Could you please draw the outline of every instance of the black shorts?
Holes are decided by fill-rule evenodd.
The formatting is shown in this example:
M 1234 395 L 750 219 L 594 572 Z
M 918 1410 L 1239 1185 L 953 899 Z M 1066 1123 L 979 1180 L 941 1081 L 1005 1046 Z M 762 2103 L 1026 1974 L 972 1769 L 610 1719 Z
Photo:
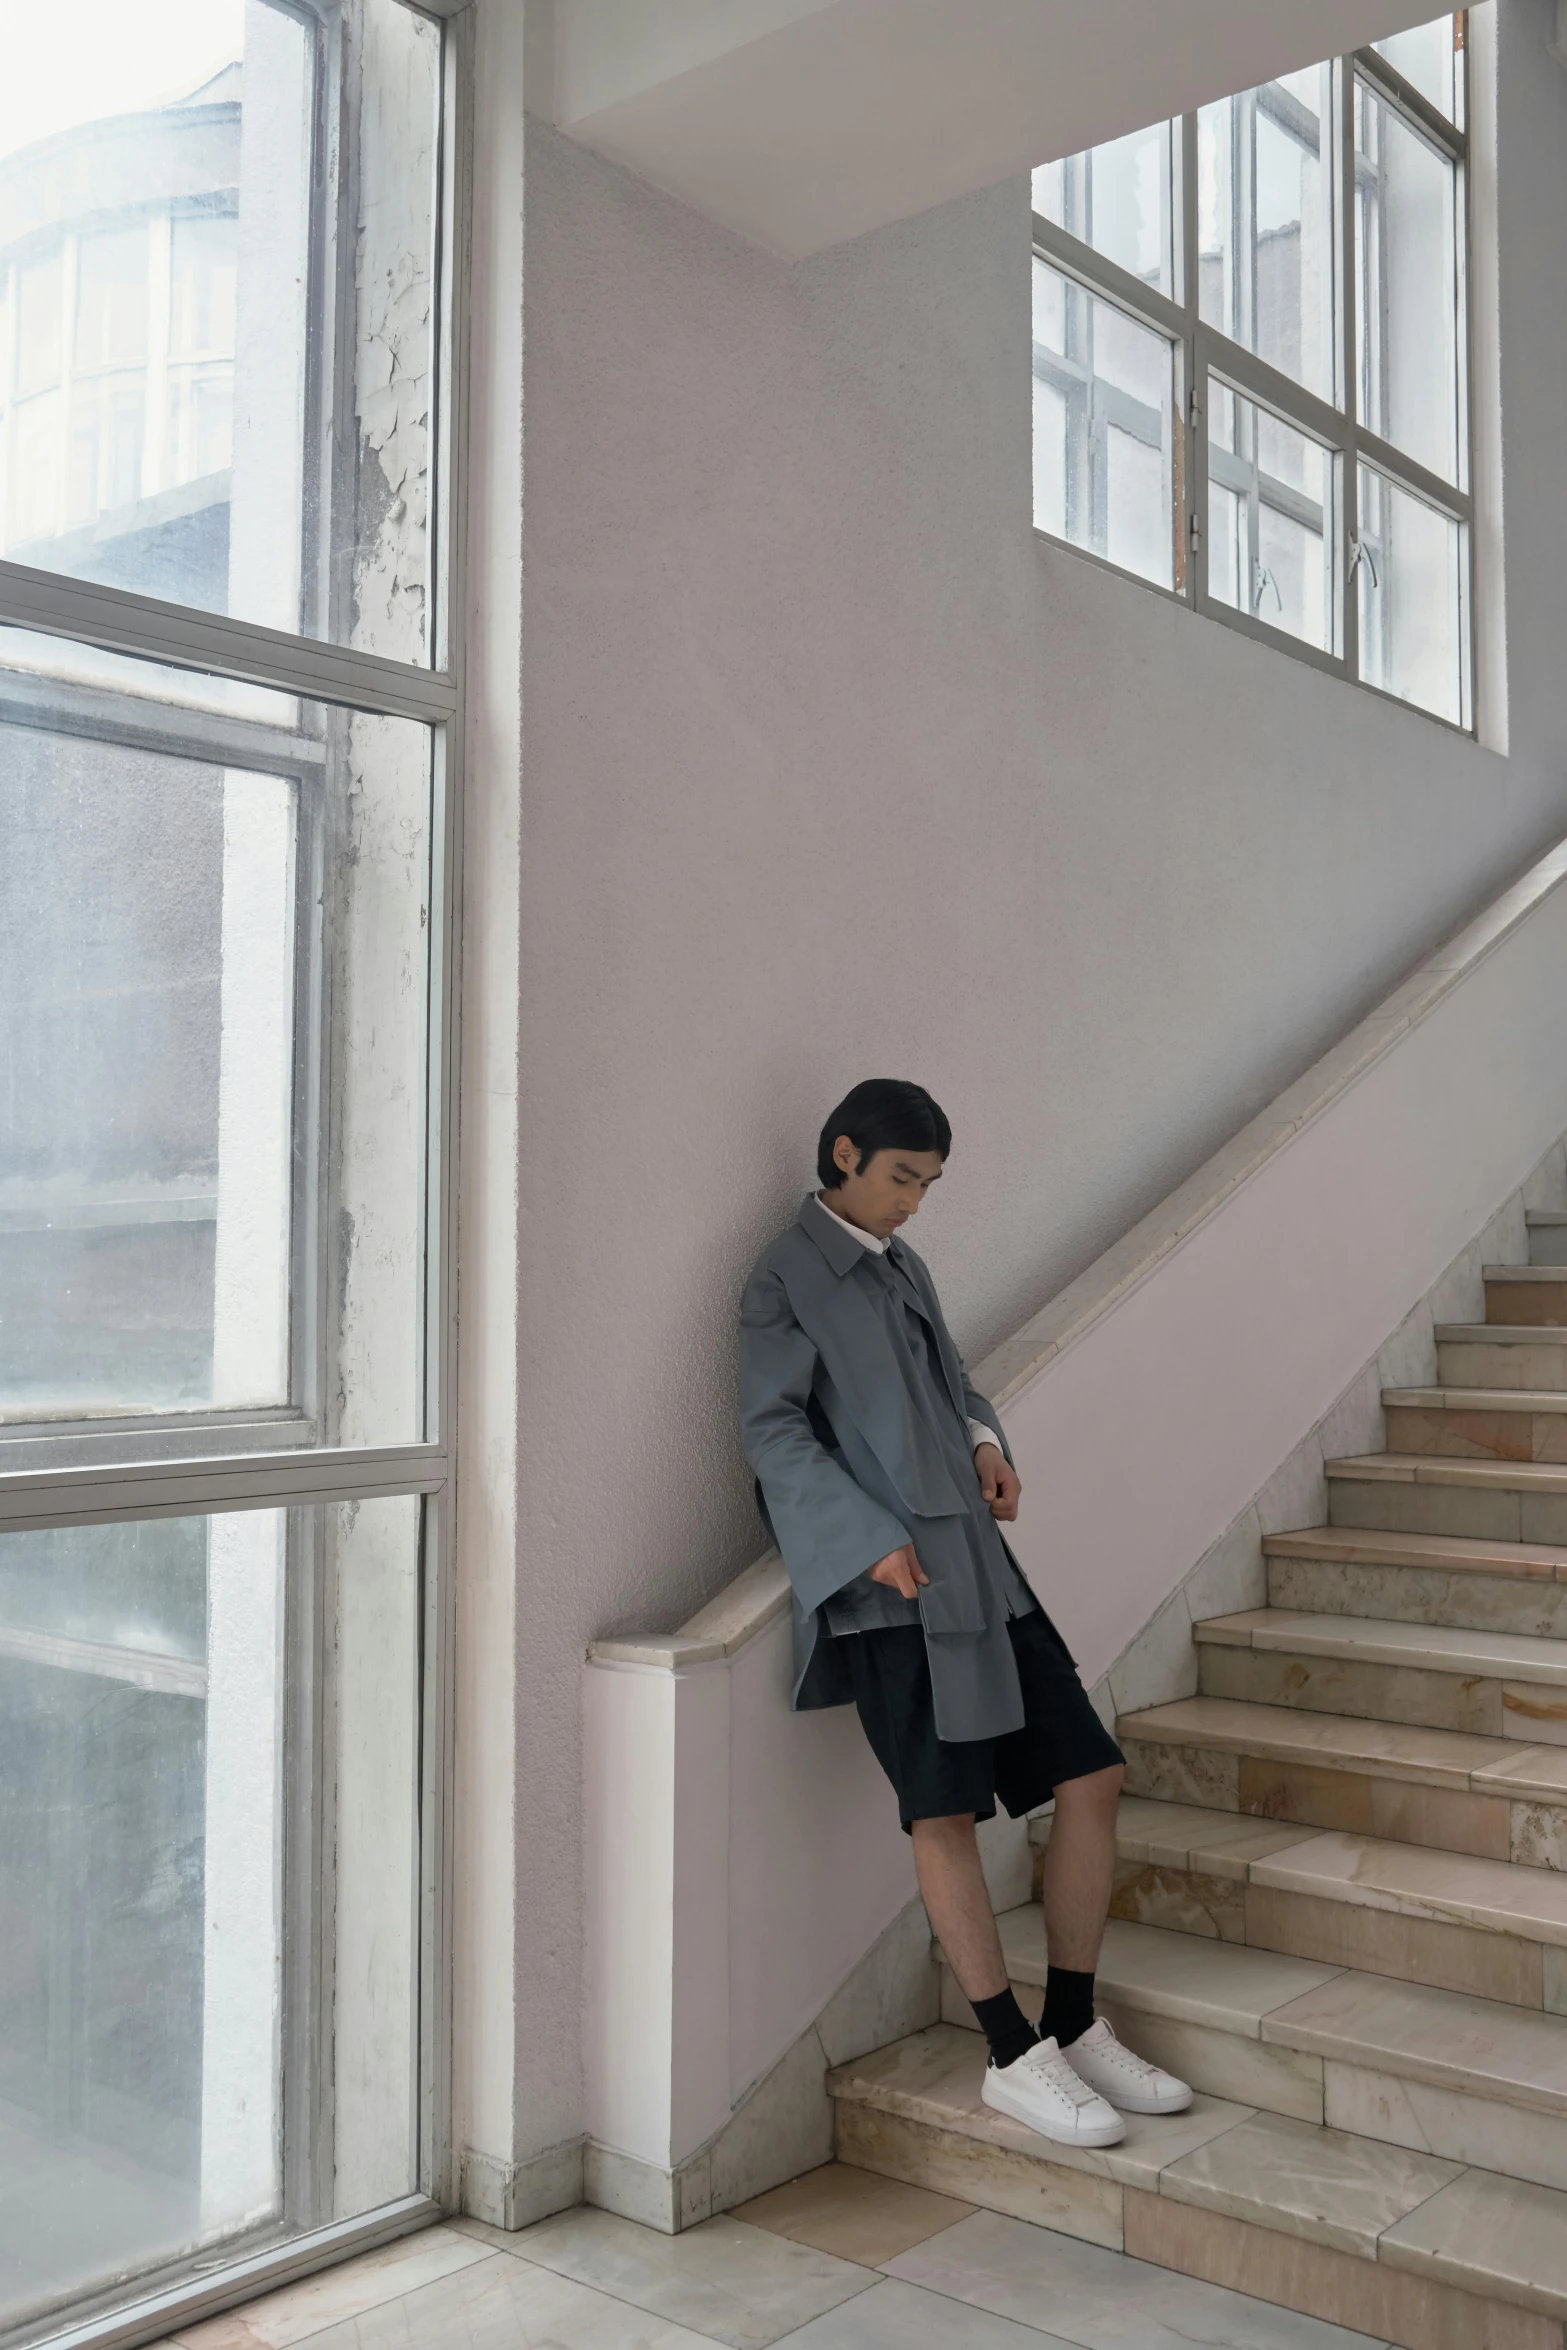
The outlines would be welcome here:
M 936 1736 L 932 1687 L 922 1624 L 876 1628 L 840 1636 L 858 1710 L 869 1741 L 896 1793 L 905 1832 L 914 1820 L 972 1813 L 979 1820 L 994 1816 L 998 1799 L 1013 1818 L 1049 1801 L 1057 1785 L 1122 1762 L 1122 1752 L 1093 1709 L 1066 1645 L 1042 1608 L 1008 1621 L 1026 1711 L 1023 1727 L 998 1737 L 946 1742 Z

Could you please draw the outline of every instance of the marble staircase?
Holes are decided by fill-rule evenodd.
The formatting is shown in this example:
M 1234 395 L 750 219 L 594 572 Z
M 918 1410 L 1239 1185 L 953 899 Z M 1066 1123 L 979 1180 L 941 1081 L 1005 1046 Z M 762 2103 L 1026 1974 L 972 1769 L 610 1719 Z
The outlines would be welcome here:
M 1388 1451 L 1327 1463 L 1329 1524 L 1266 1538 L 1267 1606 L 1196 1625 L 1197 1693 L 1120 1719 L 1128 1767 L 1100 2001 L 1128 2042 L 1190 2079 L 1199 2094 L 1187 2115 L 1131 2122 L 1121 2147 L 1080 2154 L 1047 2144 L 979 2103 L 984 2047 L 957 1986 L 944 1977 L 942 2022 L 834 2074 L 839 2157 L 1246 2291 L 1408 2350 L 1563 2350 L 1567 2314 L 1567 1215 L 1529 1215 L 1530 1264 L 1485 1267 L 1486 1322 L 1437 1328 L 1437 1386 L 1385 1392 Z M 1038 1900 L 1001 1921 L 1018 1996 L 1037 2010 L 1047 1958 Z M 1030 1824 L 1042 1860 L 1049 1816 Z

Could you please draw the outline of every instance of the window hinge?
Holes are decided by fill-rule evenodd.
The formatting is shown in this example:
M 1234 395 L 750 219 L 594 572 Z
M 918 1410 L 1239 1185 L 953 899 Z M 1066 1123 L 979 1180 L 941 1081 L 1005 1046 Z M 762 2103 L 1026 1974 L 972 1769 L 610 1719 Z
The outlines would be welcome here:
M 1189 542 L 1192 552 L 1197 552 L 1201 544 L 1201 531 L 1200 520 L 1197 512 L 1194 508 L 1189 517 Z

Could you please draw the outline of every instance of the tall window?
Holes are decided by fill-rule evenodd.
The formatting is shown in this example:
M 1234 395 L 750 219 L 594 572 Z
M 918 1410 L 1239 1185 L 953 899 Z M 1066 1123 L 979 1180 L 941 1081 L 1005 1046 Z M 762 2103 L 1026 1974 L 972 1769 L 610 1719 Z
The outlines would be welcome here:
M 82 0 L 16 14 L 0 87 L 0 1953 L 0 2334 L 160 2337 L 273 2270 L 424 2217 L 445 2190 L 439 1914 L 445 1526 L 450 1482 L 450 961 L 456 865 L 457 655 L 449 590 L 453 220 L 462 25 L 400 0 Z
M 1037 526 L 1249 632 L 1463 727 L 1471 724 L 1471 518 L 1465 265 L 1465 17 L 1459 13 L 1035 171 L 1033 289 L 1034 509 Z

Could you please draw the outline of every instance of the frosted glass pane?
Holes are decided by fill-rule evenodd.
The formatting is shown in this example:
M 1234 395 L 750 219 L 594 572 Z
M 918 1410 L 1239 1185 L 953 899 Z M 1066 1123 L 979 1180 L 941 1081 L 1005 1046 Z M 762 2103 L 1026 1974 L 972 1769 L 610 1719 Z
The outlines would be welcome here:
M 1334 639 L 1333 578 L 1333 458 L 1330 451 L 1230 388 L 1209 385 L 1209 522 L 1208 595 L 1319 649 L 1330 650 Z
M 1034 210 L 1092 247 L 1132 275 L 1167 295 L 1172 289 L 1172 126 L 1165 121 L 1080 154 L 1039 167 L 1033 174 Z
M 1367 467 L 1358 474 L 1362 555 L 1357 567 L 1362 675 L 1371 683 L 1455 723 L 1465 722 L 1463 634 L 1466 593 L 1467 539 L 1460 524 Z
M 1171 342 L 1035 256 L 1033 304 L 1035 525 L 1168 588 L 1174 582 L 1173 476 L 1174 364 Z
M 1455 166 L 1363 83 L 1356 95 L 1357 290 L 1360 348 L 1361 418 L 1384 439 L 1450 482 L 1462 479 L 1459 219 Z
M 68 8 L 7 11 L 0 97 L 0 307 L 16 306 L 15 365 L 0 352 L 0 556 L 414 661 L 428 656 L 433 288 L 441 42 L 439 27 L 395 0 L 360 0 L 349 16 L 354 56 L 338 93 L 333 48 L 304 9 L 257 0 L 79 0 Z M 347 281 L 339 290 L 322 255 L 343 254 Z M 346 191 L 332 183 L 338 156 L 354 159 Z M 341 103 L 343 137 L 320 131 Z M 317 380 L 329 364 L 343 379 L 335 388 Z
M 1204 320 L 1308 389 L 1329 398 L 1333 388 L 1331 181 L 1331 71 L 1324 65 L 1201 109 L 1198 122 L 1198 296 Z
M 1464 14 L 1459 13 L 1437 18 L 1428 23 L 1376 41 L 1372 46 L 1429 102 L 1454 123 L 1463 122 L 1463 54 Z

